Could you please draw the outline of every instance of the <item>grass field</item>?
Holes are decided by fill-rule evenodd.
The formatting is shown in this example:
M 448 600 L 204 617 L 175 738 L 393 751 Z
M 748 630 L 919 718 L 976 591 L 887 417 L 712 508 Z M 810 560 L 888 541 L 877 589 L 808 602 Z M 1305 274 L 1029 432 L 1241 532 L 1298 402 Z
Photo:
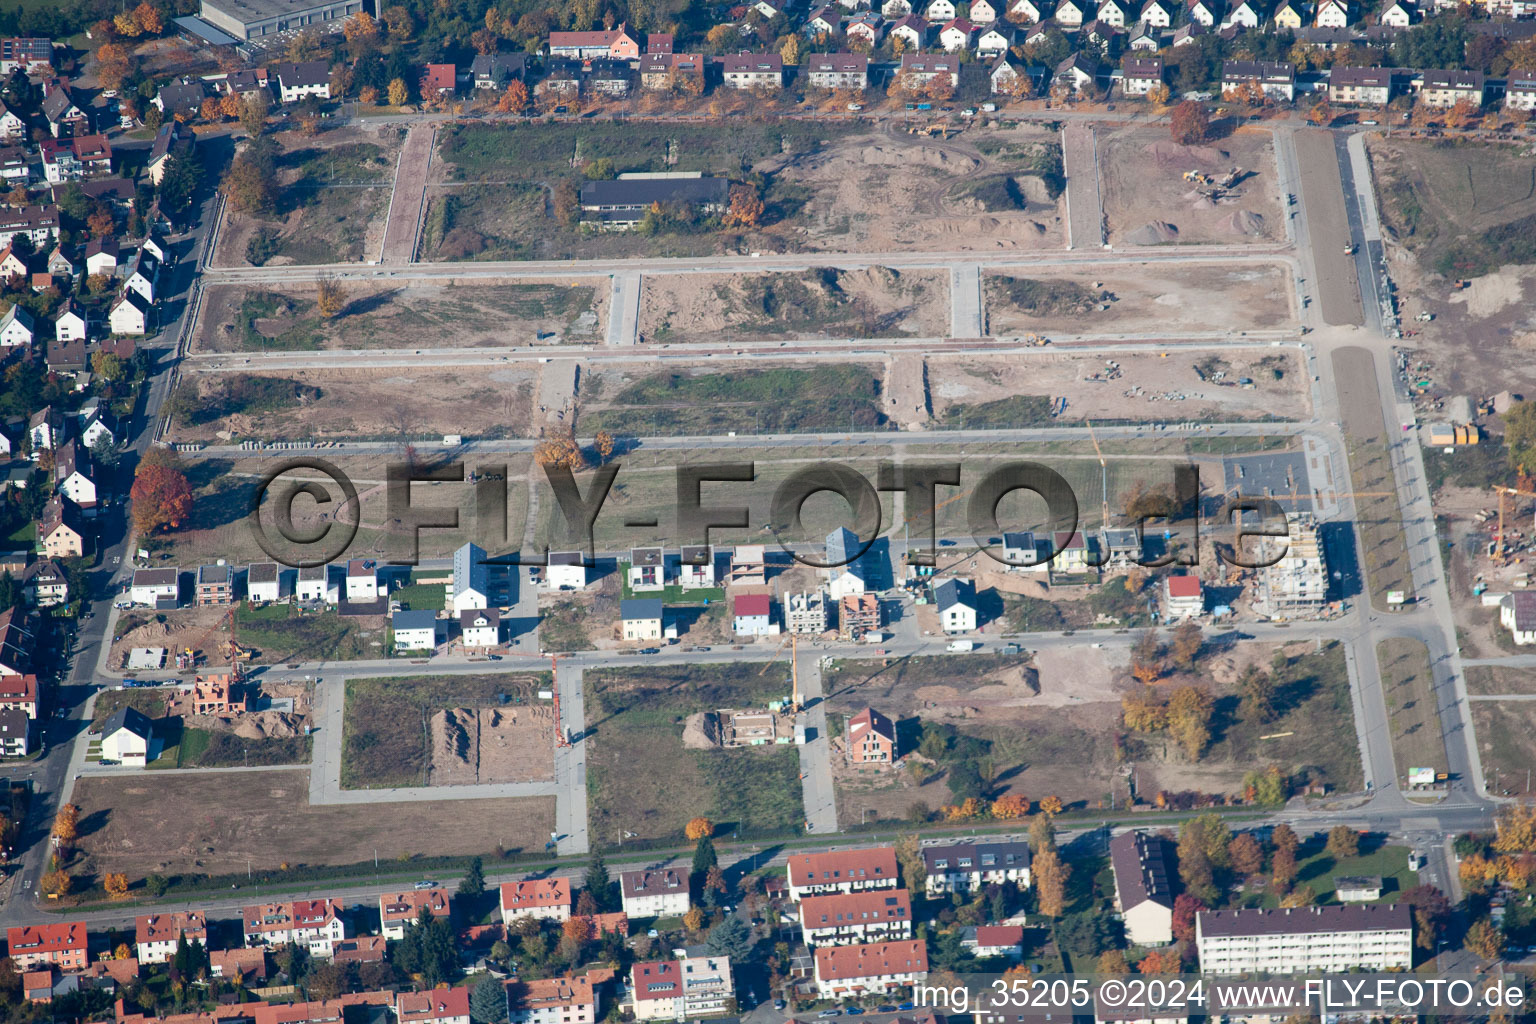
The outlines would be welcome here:
M 1403 892 L 1419 884 L 1417 873 L 1408 869 L 1408 848 L 1398 846 L 1382 846 L 1368 850 L 1363 844 L 1361 856 L 1337 860 L 1326 852 L 1325 844 L 1320 838 L 1307 841 L 1300 849 L 1296 886 L 1309 886 L 1313 891 L 1318 905 L 1335 904 L 1339 902 L 1334 896 L 1339 877 L 1380 876 L 1383 882 L 1383 894 L 1378 903 L 1393 903 Z M 1276 895 L 1271 892 L 1266 895 L 1264 906 L 1272 908 L 1279 904 Z
M 580 423 L 584 431 L 607 429 L 616 433 L 644 435 L 720 435 L 732 431 L 758 433 L 820 432 L 843 429 L 872 430 L 887 424 L 880 405 L 880 380 L 870 368 L 856 365 L 833 365 L 809 369 L 786 368 L 717 374 L 658 373 L 634 382 L 610 398 L 596 399 L 597 408 L 583 413 Z
M 152 719 L 163 717 L 172 691 L 164 688 L 133 688 L 120 690 L 106 690 L 98 694 L 94 705 L 91 729 L 96 732 L 107 719 L 122 706 L 132 707 Z
M 1401 778 L 1413 767 L 1433 768 L 1438 772 L 1447 771 L 1447 760 L 1435 696 L 1428 648 L 1421 641 L 1405 638 L 1393 638 L 1380 643 L 1377 649 L 1389 718 L 1396 769 Z
M 133 880 L 155 872 L 166 876 L 240 874 L 306 865 L 358 865 L 359 876 L 372 873 L 372 860 L 405 862 L 423 853 L 424 836 L 433 855 L 494 855 L 498 846 L 507 851 L 540 849 L 554 825 L 554 798 L 394 803 L 311 807 L 308 801 L 308 773 L 295 770 L 236 775 L 181 773 L 83 778 L 75 785 L 74 800 L 81 808 L 79 846 L 86 856 L 81 873 L 87 880 L 109 871 L 124 871 Z M 238 813 L 231 813 L 231 778 L 239 778 Z
M 245 739 L 232 733 L 184 727 L 181 732 L 176 765 L 183 768 L 197 767 L 272 766 L 308 763 L 311 759 L 312 744 L 310 736 L 272 737 L 257 740 Z
M 1519 147 L 1465 140 L 1415 140 L 1400 138 L 1371 140 L 1370 151 L 1385 223 L 1392 237 L 1416 253 L 1430 267 L 1444 276 L 1476 277 L 1507 264 L 1536 261 L 1536 172 L 1527 153 Z
M 287 604 L 276 604 L 258 608 L 242 606 L 236 614 L 237 637 L 242 645 L 259 649 L 259 661 L 270 663 L 297 660 L 352 660 L 382 656 L 383 628 L 377 617 L 344 617 L 333 611 L 307 613 Z
M 1536 673 L 1528 669 L 1521 669 L 1502 666 L 1470 666 L 1465 671 L 1466 687 L 1469 695 L 1536 694 Z
M 618 845 L 623 830 L 638 834 L 641 839 L 681 839 L 684 824 L 693 816 L 704 815 L 745 837 L 798 833 L 803 824 L 798 752 L 793 746 L 715 750 L 686 750 L 681 743 L 684 719 L 693 712 L 723 708 L 757 708 L 789 694 L 788 667 L 743 664 L 738 666 L 668 666 L 645 669 L 588 671 L 585 676 L 589 736 L 588 785 L 592 840 L 596 846 Z
M 1472 720 L 1489 791 L 1496 795 L 1528 799 L 1533 789 L 1533 770 L 1536 766 L 1536 701 L 1479 701 L 1470 702 Z
M 432 713 L 444 708 L 496 706 L 501 694 L 527 702 L 535 700 L 536 691 L 551 684 L 549 672 L 512 675 L 349 679 L 346 684 L 341 779 L 344 788 L 425 786 L 430 751 L 429 722 Z

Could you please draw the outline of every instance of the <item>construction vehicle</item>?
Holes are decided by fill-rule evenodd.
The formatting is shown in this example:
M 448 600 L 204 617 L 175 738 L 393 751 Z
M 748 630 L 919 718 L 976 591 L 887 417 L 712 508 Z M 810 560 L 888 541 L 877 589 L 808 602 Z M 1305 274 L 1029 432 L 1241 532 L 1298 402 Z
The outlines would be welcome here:
M 1210 186 L 1214 184 L 1213 179 L 1208 175 L 1196 169 L 1187 170 L 1182 176 L 1185 181 L 1193 182 L 1201 185 Z
M 1231 189 L 1242 178 L 1245 172 L 1242 168 L 1234 166 L 1221 178 L 1216 183 L 1217 187 L 1221 189 Z
M 1344 255 L 1348 256 L 1352 256 L 1357 252 L 1358 246 L 1353 242 L 1345 244 L 1344 249 Z
M 1024 336 L 1021 340 L 1024 345 L 1032 347 L 1040 347 L 1052 344 L 1049 339 L 1037 334 L 1032 333 Z

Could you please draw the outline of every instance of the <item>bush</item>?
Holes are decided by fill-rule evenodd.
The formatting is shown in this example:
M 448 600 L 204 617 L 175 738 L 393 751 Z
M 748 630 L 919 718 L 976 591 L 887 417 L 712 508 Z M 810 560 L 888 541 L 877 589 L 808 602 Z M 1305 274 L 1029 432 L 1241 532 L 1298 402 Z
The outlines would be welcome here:
M 261 267 L 281 252 L 280 234 L 274 229 L 263 227 L 257 230 L 250 239 L 246 248 L 246 261 L 255 266 Z

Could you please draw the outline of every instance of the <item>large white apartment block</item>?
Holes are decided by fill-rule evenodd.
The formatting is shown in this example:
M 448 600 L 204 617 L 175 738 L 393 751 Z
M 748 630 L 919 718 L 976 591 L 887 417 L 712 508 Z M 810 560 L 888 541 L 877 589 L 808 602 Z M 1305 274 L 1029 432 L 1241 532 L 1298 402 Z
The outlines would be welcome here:
M 631 995 L 635 1017 L 640 1020 L 685 1020 L 699 1017 L 724 1015 L 735 997 L 729 957 L 700 956 L 668 961 L 637 963 L 631 968 Z
M 798 905 L 803 939 L 808 946 L 859 944 L 912 938 L 912 917 L 909 893 L 904 889 L 886 889 L 854 893 L 808 896 Z
M 689 878 L 687 873 L 676 869 L 630 871 L 621 873 L 620 882 L 623 910 L 630 919 L 685 915 L 690 908 Z
M 844 893 L 885 888 L 897 888 L 897 866 L 894 850 L 891 846 L 815 854 L 799 854 L 791 856 L 788 865 L 789 892 L 792 899 L 798 902 L 807 896 L 839 892 Z
M 1315 971 L 1337 973 L 1353 970 L 1384 971 L 1411 968 L 1413 949 L 1412 918 L 1407 904 L 1371 904 L 1263 910 L 1202 911 L 1196 917 L 1196 939 L 1202 973 L 1229 974 L 1262 972 L 1288 974 Z
M 927 877 L 925 888 L 929 895 L 959 892 L 974 892 L 988 885 L 1012 882 L 1020 889 L 1028 888 L 1030 881 L 1031 853 L 1025 841 L 979 844 L 962 844 L 929 846 L 922 849 Z

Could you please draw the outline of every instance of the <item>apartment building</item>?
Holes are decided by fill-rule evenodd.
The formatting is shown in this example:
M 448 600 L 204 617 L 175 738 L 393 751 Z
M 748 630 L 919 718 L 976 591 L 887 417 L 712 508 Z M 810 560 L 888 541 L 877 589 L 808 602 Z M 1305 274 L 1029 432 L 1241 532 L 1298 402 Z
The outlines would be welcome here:
M 1505 109 L 1529 111 L 1536 110 L 1536 69 L 1511 68 L 1507 76 L 1507 84 L 1504 102 Z
M 1450 108 L 1464 100 L 1480 107 L 1484 101 L 1486 89 L 1485 77 L 1480 71 L 1462 70 L 1428 70 L 1423 72 L 1420 86 L 1419 103 L 1432 108 Z
M 504 925 L 523 917 L 531 917 L 543 920 L 564 921 L 570 917 L 572 894 L 569 878 L 550 878 L 502 883 L 500 890 L 500 907 Z
M 825 594 L 819 590 L 814 591 L 786 594 L 783 599 L 785 625 L 788 632 L 805 635 L 817 635 L 826 631 L 828 623 L 827 602 Z
M 682 1020 L 708 1016 L 724 1016 L 735 997 L 729 957 L 698 956 L 666 961 L 638 963 L 631 968 L 631 996 L 635 1018 L 639 1020 Z
M 788 864 L 789 893 L 792 899 L 798 902 L 807 896 L 839 892 L 843 893 L 897 887 L 897 864 L 893 847 L 880 847 L 815 854 L 797 854 L 790 857 Z
M 912 938 L 912 918 L 909 893 L 906 889 L 896 889 L 811 896 L 800 902 L 799 910 L 803 941 L 810 946 L 863 944 Z
M 87 966 L 87 930 L 83 922 L 60 922 L 58 923 L 7 928 L 7 949 L 17 971 L 22 972 L 52 965 L 63 971 L 82 970 Z
M 813 54 L 806 58 L 805 68 L 809 84 L 813 87 L 830 90 L 863 91 L 868 85 L 868 56 L 864 54 L 846 53 L 826 54 Z
M 136 957 L 140 964 L 156 964 L 166 962 L 173 956 L 182 937 L 189 942 L 198 941 L 206 947 L 208 938 L 205 913 L 199 911 L 160 913 L 137 916 L 135 920 L 135 941 Z
M 382 935 L 388 939 L 399 940 L 404 938 L 406 927 L 416 922 L 424 908 L 434 918 L 447 918 L 450 914 L 450 902 L 445 890 L 434 888 L 423 890 L 412 890 L 396 893 L 380 894 L 379 903 Z
M 746 53 L 725 57 L 722 66 L 723 83 L 728 87 L 741 90 L 764 89 L 776 91 L 782 88 L 783 74 L 783 60 L 778 54 L 755 54 Z
M 1263 569 L 1260 576 L 1254 607 L 1259 614 L 1278 619 L 1310 618 L 1319 615 L 1326 606 L 1328 580 L 1316 521 L 1310 513 L 1287 513 L 1287 538 L 1262 543 L 1266 558 L 1272 554 L 1271 544 L 1285 543 L 1285 553 L 1279 560 Z
M 919 939 L 860 945 L 824 946 L 816 948 L 814 958 L 814 976 L 820 997 L 831 999 L 854 998 L 865 995 L 883 995 L 911 986 L 925 978 L 929 969 L 925 943 Z
M 1232 60 L 1223 62 L 1221 79 L 1223 92 L 1232 92 L 1250 83 L 1257 83 L 1266 97 L 1288 100 L 1294 99 L 1296 70 L 1293 64 L 1286 62 Z
M 1412 968 L 1413 942 L 1412 914 L 1407 904 L 1356 905 L 1198 912 L 1196 919 L 1196 939 L 1201 971 L 1214 974 L 1262 973 L 1289 974 L 1314 971 L 1336 973 L 1357 970 L 1382 971 Z
M 620 887 L 624 913 L 631 918 L 674 916 L 686 914 L 690 908 L 689 878 L 687 873 L 676 869 L 626 871 L 620 874 Z
M 396 1024 L 470 1024 L 470 989 L 466 987 L 451 988 L 436 988 L 421 992 L 403 992 L 398 994 L 395 1007 Z
M 1330 103 L 1338 105 L 1356 105 L 1385 106 L 1394 98 L 1394 69 L 1367 67 L 1340 67 L 1329 70 L 1327 96 Z
M 894 763 L 897 737 L 894 724 L 888 717 L 874 709 L 868 707 L 847 719 L 845 732 L 846 754 L 848 762 L 855 765 L 888 765 Z
M 508 986 L 508 1024 L 594 1024 L 598 1016 L 599 1004 L 598 992 L 588 974 L 575 977 L 558 977 L 528 981 Z
M 1031 853 L 1027 842 L 1020 841 L 979 844 L 955 844 L 923 847 L 922 851 L 927 877 L 925 889 L 929 895 L 976 892 L 985 886 L 1011 882 L 1021 889 L 1028 888 L 1031 880 Z
M 1122 918 L 1127 936 L 1133 943 L 1143 946 L 1160 946 L 1172 942 L 1172 923 L 1174 864 L 1172 845 L 1159 836 L 1143 832 L 1128 832 L 1113 838 L 1108 846 L 1115 885 L 1115 905 Z
M 312 956 L 328 959 L 332 956 L 335 944 L 346 937 L 342 901 L 334 899 L 319 899 L 249 906 L 242 909 L 244 941 L 247 947 L 265 946 L 276 947 L 292 942 L 306 947 Z

